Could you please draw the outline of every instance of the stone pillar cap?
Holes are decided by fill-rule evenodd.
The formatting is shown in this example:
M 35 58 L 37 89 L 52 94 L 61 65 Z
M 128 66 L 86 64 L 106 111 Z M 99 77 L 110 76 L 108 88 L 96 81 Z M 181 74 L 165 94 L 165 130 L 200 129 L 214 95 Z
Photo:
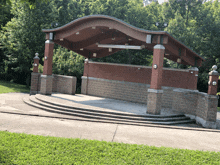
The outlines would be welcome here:
M 219 75 L 218 71 L 215 70 L 217 70 L 217 66 L 215 65 L 212 66 L 213 71 L 209 72 L 209 75 Z
M 159 44 L 158 44 L 154 46 L 154 49 L 165 49 L 165 47 L 163 45 Z
M 92 60 L 87 58 L 83 61 L 86 62 L 92 62 Z
M 41 59 L 37 56 L 40 54 L 36 53 L 35 54 L 34 60 L 35 59 L 39 59 L 37 60 Z
M 46 40 L 45 43 L 51 44 L 55 43 L 51 40 Z
M 196 67 L 192 67 L 190 68 L 189 69 L 189 70 L 198 71 L 200 70 Z

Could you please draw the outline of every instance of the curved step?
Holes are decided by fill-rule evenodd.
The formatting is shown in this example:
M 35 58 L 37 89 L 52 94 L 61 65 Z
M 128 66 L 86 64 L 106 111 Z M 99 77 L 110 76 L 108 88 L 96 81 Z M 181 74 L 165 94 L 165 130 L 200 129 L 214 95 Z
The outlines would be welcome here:
M 31 101 L 42 106 L 58 110 L 59 111 L 63 111 L 72 114 L 77 114 L 81 116 L 87 115 L 91 116 L 95 116 L 95 118 L 100 117 L 116 118 L 130 120 L 148 121 L 175 121 L 186 120 L 191 119 L 188 117 L 184 117 L 186 116 L 181 117 L 165 118 L 152 118 L 148 117 L 130 116 L 118 115 L 109 113 L 106 111 L 105 113 L 101 113 L 90 111 L 85 111 L 74 109 L 63 108 L 63 107 L 53 105 L 43 102 L 42 102 L 38 100 L 33 97 L 29 97 L 30 101 Z
M 153 124 L 161 124 L 170 125 L 177 124 L 194 123 L 195 121 L 188 118 L 184 119 L 185 118 L 181 118 L 181 120 L 174 120 L 176 121 L 170 120 L 167 121 L 163 119 L 159 121 L 154 119 L 154 120 L 147 119 L 146 116 L 144 119 L 143 117 L 141 118 L 136 116 L 132 118 L 133 117 L 128 117 L 120 116 L 109 114 L 97 114 L 99 113 L 93 114 L 91 112 L 87 113 L 77 110 L 78 112 L 71 110 L 68 111 L 68 109 L 62 107 L 62 110 L 60 110 L 60 107 L 53 106 L 46 103 L 42 103 L 38 100 L 31 96 L 31 97 L 22 99 L 24 102 L 29 105 L 37 108 L 42 109 L 45 111 L 66 116 L 69 118 L 74 119 L 86 119 L 92 121 L 97 121 L 102 122 L 106 121 L 111 123 L 132 124 L 138 125 Z
M 153 115 L 149 114 L 143 115 L 130 114 L 126 113 L 113 112 L 109 112 L 93 109 L 84 108 L 71 105 L 67 105 L 60 103 L 52 101 L 50 101 L 47 99 L 48 97 L 51 98 L 50 96 L 46 96 L 38 94 L 34 96 L 36 97 L 35 98 L 40 101 L 43 102 L 60 107 L 62 107 L 72 109 L 76 109 L 88 112 L 88 111 L 92 112 L 103 113 L 113 114 L 117 115 L 130 116 L 134 117 L 134 116 L 138 117 L 157 118 L 169 118 L 180 117 L 184 117 L 186 116 L 182 114 L 176 115 Z M 42 99 L 43 98 L 45 99 Z

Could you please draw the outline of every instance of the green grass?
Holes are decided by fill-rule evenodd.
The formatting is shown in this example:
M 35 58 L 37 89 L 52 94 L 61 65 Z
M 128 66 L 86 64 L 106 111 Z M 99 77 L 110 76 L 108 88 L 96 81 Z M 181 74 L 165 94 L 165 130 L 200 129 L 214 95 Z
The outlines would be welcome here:
M 0 80 L 0 94 L 3 93 L 17 92 L 28 93 L 30 92 L 30 88 L 29 90 L 25 85 L 22 85 L 6 81 L 4 81 Z
M 175 164 L 183 165 L 184 164 L 203 164 L 201 165 L 208 164 L 220 164 L 220 152 L 209 152 L 180 149 L 176 149 L 161 147 L 152 147 L 144 145 L 129 144 L 110 142 L 91 140 L 50 137 L 39 136 L 5 132 L 0 130 L 0 165 L 10 164 L 23 165 L 32 164 L 30 165 L 38 164 L 42 165 L 55 164 L 63 164 L 67 165 L 74 164 L 86 164 L 90 165 L 95 164 L 108 164 L 112 165 L 129 164 Z

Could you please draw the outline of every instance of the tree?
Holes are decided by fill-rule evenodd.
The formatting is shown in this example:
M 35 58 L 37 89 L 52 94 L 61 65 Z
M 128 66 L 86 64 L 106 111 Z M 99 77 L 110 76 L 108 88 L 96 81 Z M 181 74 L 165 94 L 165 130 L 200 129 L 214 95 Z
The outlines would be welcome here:
M 13 79 L 15 82 L 29 85 L 30 81 L 30 69 L 32 65 L 34 55 L 37 51 L 40 55 L 40 57 L 43 57 L 44 48 L 45 34 L 41 32 L 43 28 L 50 28 L 51 21 L 55 18 L 53 10 L 53 6 L 48 6 L 44 4 L 36 4 L 36 9 L 30 9 L 27 4 L 17 3 L 17 1 L 13 1 L 12 6 L 12 13 L 14 16 L 14 18 L 6 24 L 6 26 L 2 28 L 3 32 L 1 35 L 1 42 L 4 47 L 4 55 L 8 56 L 7 67 L 8 68 L 7 73 L 8 78 L 5 79 L 9 80 Z
M 170 33 L 176 38 L 192 48 L 195 51 L 201 55 L 206 60 L 200 68 L 199 66 L 198 89 L 201 91 L 207 92 L 208 84 L 207 86 L 208 77 L 208 73 L 213 65 L 217 64 L 220 68 L 220 64 L 219 62 L 220 56 L 219 52 L 220 50 L 218 45 L 220 44 L 220 33 L 218 29 L 220 25 L 219 17 L 220 15 L 220 3 L 216 1 L 213 3 L 207 2 L 202 5 L 197 6 L 194 11 L 189 11 L 187 16 L 185 12 L 185 14 L 181 15 L 179 11 L 175 13 L 175 17 L 169 21 L 169 25 L 166 30 Z
M 72 51 L 70 51 L 64 48 L 61 48 L 59 45 L 58 49 L 56 49 L 54 50 L 53 61 L 53 72 L 54 74 L 58 74 L 72 76 L 76 76 L 77 78 L 77 86 L 76 93 L 80 93 L 81 89 L 81 76 L 83 75 L 84 63 L 84 57 Z
M 147 8 L 143 7 L 142 1 L 138 0 L 134 1 L 124 0 L 100 0 L 94 1 L 90 1 L 90 13 L 93 14 L 100 14 L 109 15 L 125 21 L 125 22 L 137 27 L 149 30 L 153 30 L 157 28 L 154 23 L 155 23 L 154 18 L 156 17 L 151 14 L 151 10 Z M 92 59 L 95 61 L 103 62 L 122 63 L 127 64 L 146 65 L 150 65 L 151 63 L 152 52 L 147 50 L 142 50 L 138 51 L 136 50 L 124 50 L 119 52 L 118 52 L 110 56 L 98 59 Z M 155 6 L 160 4 L 153 4 L 155 5 L 151 8 L 157 7 Z
M 5 5 L 4 8 L 1 8 L 0 17 L 0 31 L 2 31 L 2 27 L 4 27 L 7 22 L 10 21 L 13 16 L 10 11 L 11 10 L 11 6 L 9 5 Z M 2 43 L 0 41 L 0 79 L 2 79 L 5 75 L 5 61 L 7 58 L 5 54 L 4 55 L 4 51 Z
M 28 4 L 30 8 L 35 8 L 36 7 L 36 3 L 43 2 L 48 2 L 48 0 L 20 0 L 19 3 L 24 3 Z M 3 8 L 9 5 L 10 7 L 12 5 L 13 1 L 14 0 L 0 0 L 0 8 Z

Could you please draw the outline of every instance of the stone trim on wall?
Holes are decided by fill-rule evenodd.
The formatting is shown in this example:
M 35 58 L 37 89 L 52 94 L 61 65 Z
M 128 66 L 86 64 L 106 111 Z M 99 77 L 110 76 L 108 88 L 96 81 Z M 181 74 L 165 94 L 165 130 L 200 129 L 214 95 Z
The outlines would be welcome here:
M 87 79 L 87 76 L 83 76 L 80 78 L 84 79 L 95 80 L 109 82 L 115 82 L 123 84 L 138 85 L 143 86 L 144 85 L 149 88 L 150 88 L 150 84 L 137 83 L 124 81 L 115 80 L 111 80 L 99 78 L 89 77 Z
M 133 67 L 142 68 L 148 68 L 152 69 L 152 66 L 137 65 L 125 64 L 118 63 L 114 63 L 100 62 L 96 62 L 89 60 L 88 59 L 88 63 L 101 64 L 110 65 L 125 66 Z M 181 69 L 169 68 L 163 67 L 163 70 L 170 70 L 184 72 L 188 72 L 192 70 L 191 68 L 189 69 Z
M 138 65 L 124 64 L 118 63 L 112 63 L 102 62 L 98 62 L 90 61 L 89 59 L 88 63 L 100 64 L 109 65 L 125 66 L 133 67 L 144 68 L 150 68 L 151 70 L 152 66 L 148 66 Z
M 148 92 L 153 93 L 163 93 L 163 90 L 150 89 L 148 89 Z

